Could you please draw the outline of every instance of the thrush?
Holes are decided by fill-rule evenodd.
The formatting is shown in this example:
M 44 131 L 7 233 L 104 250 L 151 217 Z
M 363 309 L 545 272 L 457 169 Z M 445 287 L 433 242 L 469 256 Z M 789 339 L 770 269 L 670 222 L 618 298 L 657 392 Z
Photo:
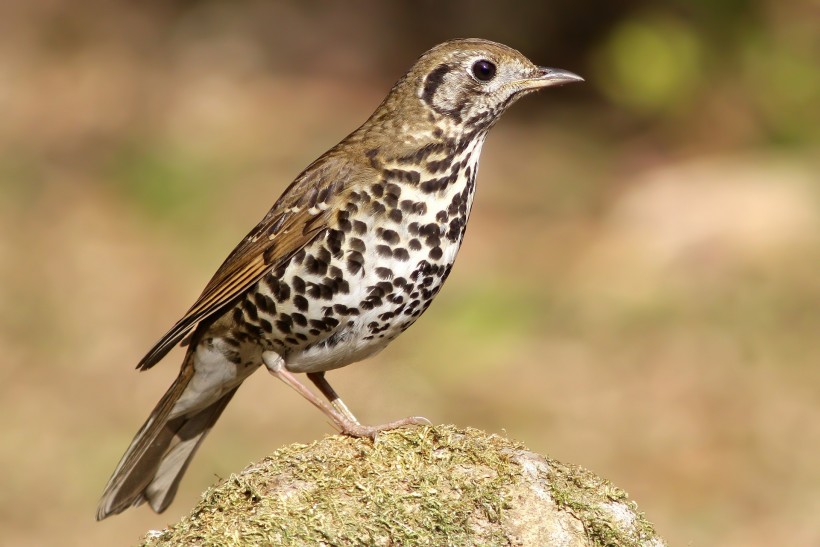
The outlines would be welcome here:
M 417 320 L 436 296 L 449 274 L 462 241 L 472 205 L 479 157 L 486 135 L 505 110 L 520 97 L 543 88 L 583 80 L 569 71 L 536 66 L 517 50 L 481 39 L 458 39 L 441 44 L 425 52 L 393 88 L 367 121 L 299 174 L 256 227 L 232 251 L 186 314 L 162 337 L 137 365 L 141 371 L 153 367 L 175 344 L 188 342 L 180 373 L 136 435 L 107 484 L 97 511 L 98 520 L 147 501 L 155 512 L 163 512 L 171 502 L 191 458 L 243 381 L 262 365 L 326 414 L 341 433 L 374 438 L 380 430 L 429 422 L 416 416 L 376 426 L 362 426 L 325 379 L 325 373 L 375 355 Z M 301 383 L 295 374 L 304 372 L 328 402 Z

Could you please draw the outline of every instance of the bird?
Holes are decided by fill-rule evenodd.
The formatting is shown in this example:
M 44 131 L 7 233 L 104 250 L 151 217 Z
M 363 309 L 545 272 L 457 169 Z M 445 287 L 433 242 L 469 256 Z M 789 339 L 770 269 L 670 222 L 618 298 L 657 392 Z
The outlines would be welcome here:
M 312 163 L 287 187 L 269 211 L 227 257 L 187 313 L 162 336 L 136 366 L 141 372 L 155 366 L 177 343 L 187 347 L 179 373 L 126 450 L 104 490 L 96 514 L 97 521 L 146 502 L 159 514 L 170 505 L 192 457 L 244 380 L 262 366 L 321 410 L 341 434 L 374 439 L 381 430 L 430 423 L 422 417 L 411 417 L 375 426 L 362 425 L 324 377 L 325 373 L 375 355 L 416 321 L 435 298 L 449 274 L 464 236 L 472 205 L 479 158 L 485 138 L 502 113 L 521 97 L 547 87 L 584 80 L 570 71 L 538 66 L 514 48 L 482 39 L 472 38 L 446 41 L 423 53 L 362 125 Z M 304 373 L 323 397 L 310 390 L 296 375 Z

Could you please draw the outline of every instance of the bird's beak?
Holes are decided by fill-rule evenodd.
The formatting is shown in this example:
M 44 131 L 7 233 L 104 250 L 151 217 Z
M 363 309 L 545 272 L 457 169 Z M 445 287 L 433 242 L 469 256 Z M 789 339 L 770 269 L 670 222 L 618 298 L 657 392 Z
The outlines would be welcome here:
M 582 82 L 585 80 L 576 74 L 566 70 L 544 67 L 537 67 L 537 72 L 535 76 L 527 80 L 527 88 L 536 89 L 546 87 L 562 85 L 575 82 Z

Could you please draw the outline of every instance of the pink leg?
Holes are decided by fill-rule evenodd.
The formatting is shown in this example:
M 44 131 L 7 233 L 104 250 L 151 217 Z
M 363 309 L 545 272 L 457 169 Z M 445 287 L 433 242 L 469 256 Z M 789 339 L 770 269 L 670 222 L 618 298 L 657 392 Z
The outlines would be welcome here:
M 354 437 L 368 437 L 374 440 L 379 432 L 411 425 L 430 425 L 429 421 L 422 417 L 410 417 L 376 426 L 362 426 L 325 379 L 323 373 L 312 373 L 307 375 L 320 390 L 326 396 L 333 406 L 328 405 L 305 386 L 289 371 L 284 366 L 284 361 L 277 354 L 265 352 L 263 356 L 263 360 L 270 373 L 292 388 L 329 417 L 341 433 Z

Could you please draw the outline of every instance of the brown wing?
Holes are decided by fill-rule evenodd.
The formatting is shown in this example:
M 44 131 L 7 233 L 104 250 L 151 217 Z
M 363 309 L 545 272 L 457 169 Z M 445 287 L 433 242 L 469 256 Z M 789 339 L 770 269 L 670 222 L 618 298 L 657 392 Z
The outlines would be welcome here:
M 262 220 L 231 253 L 217 271 L 193 306 L 154 346 L 137 365 L 138 370 L 147 370 L 161 359 L 198 324 L 231 304 L 266 273 L 284 263 L 326 229 L 331 219 L 332 208 L 328 205 L 351 184 L 355 168 L 337 157 L 326 155 L 309 166 L 287 189 Z

